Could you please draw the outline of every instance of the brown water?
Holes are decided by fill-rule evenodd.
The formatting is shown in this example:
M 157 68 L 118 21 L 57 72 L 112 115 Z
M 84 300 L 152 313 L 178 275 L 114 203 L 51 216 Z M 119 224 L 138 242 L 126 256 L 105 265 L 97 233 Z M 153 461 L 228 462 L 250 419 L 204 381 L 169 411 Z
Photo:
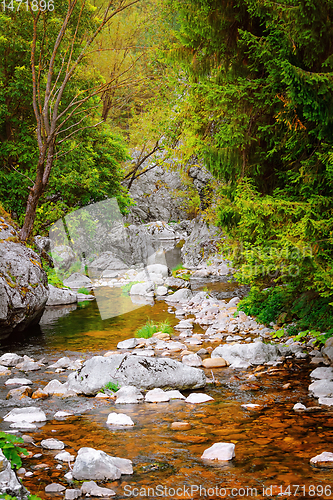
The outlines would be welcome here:
M 310 458 L 324 451 L 333 451 L 333 411 L 328 409 L 316 412 L 296 413 L 291 409 L 296 402 L 301 402 L 307 406 L 314 406 L 317 402 L 307 396 L 310 369 L 304 361 L 288 361 L 279 369 L 263 367 L 255 383 L 248 381 L 247 376 L 255 370 L 237 371 L 226 369 L 214 370 L 215 383 L 200 391 L 213 396 L 214 402 L 192 405 L 179 401 L 155 404 L 115 405 L 112 401 L 81 397 L 72 400 L 48 399 L 43 404 L 46 411 L 76 408 L 76 415 L 63 421 L 51 420 L 32 434 L 37 444 L 44 438 L 55 437 L 65 442 L 67 451 L 76 451 L 84 445 L 103 450 L 111 455 L 132 459 L 135 473 L 107 485 L 115 490 L 118 498 L 217 498 L 333 498 L 333 470 L 314 469 L 309 462 Z M 147 317 L 160 320 L 168 318 L 173 325 L 178 322 L 168 311 L 164 301 L 152 306 L 146 306 L 127 315 L 104 321 L 99 320 L 96 305 L 92 303 L 83 309 L 74 311 L 31 336 L 20 349 L 30 355 L 44 354 L 52 361 L 64 355 L 76 353 L 82 357 L 114 349 L 118 341 L 133 336 L 134 330 L 145 322 Z M 57 453 L 26 445 L 33 454 L 43 452 L 42 458 L 23 458 L 23 466 L 35 475 L 24 479 L 24 484 L 33 493 L 48 499 L 44 491 L 46 483 L 59 482 L 67 486 L 63 476 L 69 469 L 66 463 L 60 471 L 55 468 L 58 463 L 53 457 Z M 229 463 L 205 462 L 200 458 L 204 450 L 216 442 L 234 442 L 236 457 Z M 106 425 L 107 415 L 113 411 L 129 415 L 136 424 L 133 428 L 114 429 Z M 193 427 L 187 431 L 173 431 L 170 427 L 173 421 L 188 421 Z M 33 374 L 34 379 L 39 378 L 41 386 L 55 375 Z M 245 403 L 261 404 L 261 410 L 246 410 L 240 406 Z M 12 352 L 19 352 L 19 348 L 10 347 Z M 42 464 L 46 464 L 44 468 L 34 469 Z M 289 382 L 289 389 L 282 389 Z M 63 381 L 65 376 L 56 376 Z

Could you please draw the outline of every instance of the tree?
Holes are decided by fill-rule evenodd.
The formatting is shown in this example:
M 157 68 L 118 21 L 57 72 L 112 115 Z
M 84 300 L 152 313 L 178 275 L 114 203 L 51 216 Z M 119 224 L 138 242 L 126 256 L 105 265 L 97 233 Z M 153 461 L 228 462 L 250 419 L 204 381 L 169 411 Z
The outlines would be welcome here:
M 38 203 L 47 187 L 54 161 L 69 152 L 68 145 L 73 136 L 88 128 L 95 128 L 103 121 L 98 118 L 99 95 L 108 89 L 112 82 L 106 81 L 98 75 L 92 74 L 87 67 L 89 52 L 98 36 L 112 21 L 118 14 L 141 0 L 127 0 L 109 1 L 97 8 L 85 1 L 71 0 L 67 2 L 58 0 L 54 10 L 34 10 L 33 4 L 29 4 L 29 11 L 24 18 L 27 23 L 29 14 L 31 26 L 25 24 L 25 32 L 31 39 L 25 41 L 31 44 L 30 61 L 32 84 L 32 103 L 36 126 L 36 134 L 38 157 L 35 174 L 29 192 L 24 223 L 19 236 L 24 241 L 28 238 L 32 230 Z M 15 11 L 9 17 L 15 19 L 19 17 Z

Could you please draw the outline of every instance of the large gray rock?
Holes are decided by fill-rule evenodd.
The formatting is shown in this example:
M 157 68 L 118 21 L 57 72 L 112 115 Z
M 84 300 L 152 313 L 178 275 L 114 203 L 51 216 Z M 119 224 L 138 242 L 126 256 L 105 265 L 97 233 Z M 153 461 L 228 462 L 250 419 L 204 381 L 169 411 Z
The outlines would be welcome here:
M 70 288 L 75 290 L 80 288 L 83 287 L 88 288 L 92 288 L 92 282 L 90 278 L 86 276 L 76 272 L 77 273 L 73 273 L 70 277 L 63 281 L 64 285 L 69 287 Z
M 131 460 L 121 459 L 117 457 L 113 457 L 100 450 L 96 450 L 92 448 L 84 447 L 79 450 L 72 470 L 73 478 L 79 480 L 89 479 L 94 480 L 115 480 L 120 478 L 122 474 L 132 474 L 133 472 Z
M 52 248 L 51 253 L 54 264 L 55 263 L 56 267 L 61 269 L 65 271 L 69 270 L 71 266 L 77 259 L 76 255 L 70 246 L 66 245 L 59 245 L 61 246 L 56 246 Z
M 72 304 L 77 302 L 77 294 L 74 292 L 68 289 L 54 287 L 54 286 L 50 284 L 49 287 L 49 296 L 48 300 L 46 304 L 47 306 L 64 305 Z
M 221 239 L 221 233 L 220 229 L 214 226 L 209 226 L 201 219 L 198 218 L 192 221 L 192 226 L 189 237 L 186 240 L 181 250 L 182 258 L 185 267 L 189 267 L 190 268 L 198 266 L 201 262 L 205 260 L 213 254 L 215 254 L 218 250 L 217 244 Z
M 38 323 L 43 313 L 49 294 L 46 274 L 42 268 L 40 258 L 34 251 L 19 242 L 18 235 L 15 229 L 11 226 L 0 216 L 0 338 L 4 338 L 15 331 L 21 331 L 34 324 Z
M 89 395 L 94 395 L 106 384 L 110 381 L 117 382 L 121 385 L 130 385 L 144 389 L 152 389 L 156 387 L 184 389 L 204 387 L 206 380 L 203 370 L 184 365 L 178 361 L 171 359 L 166 359 L 137 356 L 125 354 L 117 354 L 106 358 L 101 356 L 96 356 L 86 361 L 81 370 L 69 375 L 67 384 L 69 388 L 81 393 Z
M 265 344 L 261 342 L 256 342 L 249 344 L 235 344 L 231 345 L 225 344 L 218 347 L 212 352 L 211 357 L 212 358 L 220 357 L 224 359 L 233 367 L 244 367 L 247 365 L 258 365 L 277 360 L 280 355 L 279 348 L 275 345 L 269 344 Z M 240 365 L 240 361 L 245 364 Z
M 0 494 L 2 495 L 6 494 L 18 498 L 18 499 L 27 498 L 28 494 L 29 494 L 25 487 L 20 483 L 15 473 L 11 468 L 11 465 L 8 459 L 3 454 L 2 450 L 0 450 Z
M 117 256 L 113 251 L 107 251 L 103 253 L 89 265 L 89 269 L 94 270 L 100 271 L 111 270 L 120 270 L 125 269 L 128 267 L 126 263 Z
M 174 170 L 167 169 L 162 166 L 158 166 L 144 173 L 134 181 L 130 188 L 131 197 L 135 200 L 136 204 L 130 208 L 130 215 L 127 217 L 129 221 L 136 224 L 144 222 L 166 220 L 164 221 L 175 220 L 173 221 L 181 220 L 186 218 L 186 212 L 181 207 L 183 200 L 174 196 L 173 193 L 184 188 L 180 174 Z M 143 168 L 149 167 L 150 161 L 157 160 L 153 158 L 152 160 L 147 160 L 142 164 Z M 132 152 L 132 157 L 137 160 L 139 153 L 138 149 Z
M 154 295 L 154 284 L 151 282 L 145 282 L 143 283 L 137 283 L 133 285 L 132 286 L 130 290 L 130 294 L 132 297 L 132 295 L 149 296 L 153 297 Z
M 333 381 L 322 379 L 313 382 L 309 387 L 309 391 L 311 395 L 317 398 L 325 398 L 333 396 Z
M 325 358 L 326 358 L 331 362 L 333 362 L 333 337 L 330 337 L 330 338 L 326 340 L 324 348 L 322 349 L 322 353 Z
M 181 302 L 185 302 L 191 299 L 192 295 L 192 293 L 189 289 L 185 288 L 184 288 L 177 290 L 175 293 L 167 297 L 166 300 L 169 302 L 174 302 L 176 303 Z

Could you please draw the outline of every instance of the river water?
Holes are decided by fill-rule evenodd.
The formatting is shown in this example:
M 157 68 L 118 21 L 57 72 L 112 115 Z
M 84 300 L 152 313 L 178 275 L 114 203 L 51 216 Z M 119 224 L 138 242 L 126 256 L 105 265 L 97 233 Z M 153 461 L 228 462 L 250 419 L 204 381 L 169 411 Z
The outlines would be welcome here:
M 75 453 L 85 445 L 133 461 L 134 474 L 105 485 L 115 490 L 117 498 L 194 498 L 333 498 L 333 471 L 313 468 L 309 462 L 310 458 L 324 451 L 333 451 L 333 412 L 328 409 L 297 414 L 292 408 L 297 401 L 309 406 L 315 406 L 317 401 L 309 398 L 307 391 L 310 369 L 306 361 L 288 359 L 279 369 L 264 367 L 256 372 L 258 376 L 255 383 L 249 381 L 247 376 L 255 370 L 236 371 L 226 368 L 214 370 L 215 383 L 200 391 L 213 396 L 214 402 L 192 405 L 176 400 L 167 403 L 128 405 L 114 405 L 113 401 L 82 397 L 70 399 L 50 398 L 41 403 L 35 403 L 51 414 L 60 409 L 74 411 L 75 415 L 63 420 L 50 419 L 34 432 L 24 432 L 33 436 L 37 445 L 43 438 L 56 437 L 66 443 L 66 450 Z M 149 319 L 161 321 L 167 318 L 173 326 L 178 322 L 164 301 L 158 301 L 153 306 L 147 305 L 124 315 L 101 321 L 96 302 L 83 303 L 78 308 L 37 328 L 16 342 L 5 340 L 0 352 L 14 352 L 53 362 L 63 356 L 82 359 L 114 349 L 119 341 L 133 336 L 135 330 Z M 32 477 L 23 477 L 23 483 L 32 493 L 44 498 L 51 497 L 43 492 L 46 485 L 53 482 L 69 485 L 63 476 L 69 469 L 66 463 L 58 470 L 54 452 L 27 445 L 31 454 L 42 453 L 42 457 L 23 458 L 23 467 L 32 472 Z M 235 444 L 235 458 L 229 463 L 206 462 L 200 458 L 204 450 L 216 442 L 231 442 Z M 133 428 L 112 429 L 106 424 L 107 416 L 112 410 L 129 415 L 135 423 Z M 236 285 L 225 282 L 195 283 L 197 289 L 207 287 L 212 293 L 230 296 L 240 292 Z M 41 387 L 51 378 L 66 379 L 66 374 L 45 373 L 47 370 L 25 374 Z M 170 430 L 173 421 L 185 421 L 193 425 L 191 429 L 183 432 Z M 243 403 L 261 404 L 260 410 L 248 410 L 242 407 Z M 2 384 L 0 397 L 4 399 L 8 390 Z M 1 430 L 9 430 L 9 424 L 1 421 Z M 1 409 L 1 418 L 9 409 Z M 23 375 L 13 369 L 13 376 Z M 203 331 L 197 324 L 194 331 Z M 289 389 L 283 389 L 284 384 L 290 384 Z M 106 287 L 105 294 L 112 293 Z

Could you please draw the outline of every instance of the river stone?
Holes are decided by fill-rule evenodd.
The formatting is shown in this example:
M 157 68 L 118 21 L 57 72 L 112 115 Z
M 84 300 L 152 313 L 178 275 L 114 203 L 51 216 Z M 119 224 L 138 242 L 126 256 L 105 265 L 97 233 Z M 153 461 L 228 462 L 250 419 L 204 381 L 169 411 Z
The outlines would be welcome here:
M 132 461 L 130 460 L 117 457 L 114 457 L 110 456 L 109 458 L 112 463 L 120 470 L 121 474 L 133 474 L 133 472 Z
M 11 370 L 6 367 L 7 366 L 0 365 L 0 376 L 7 376 L 11 374 Z
M 235 457 L 235 444 L 231 443 L 215 443 L 209 448 L 205 450 L 201 457 L 203 459 L 222 461 L 228 461 Z
M 167 278 L 168 276 L 168 268 L 166 265 L 160 264 L 150 264 L 152 265 L 148 265 L 147 268 L 146 268 L 149 274 L 152 273 L 160 275 L 164 278 Z
M 318 402 L 321 405 L 329 406 L 333 406 L 333 397 L 330 398 L 326 397 L 319 397 Z
M 322 350 L 322 355 L 326 358 L 331 362 L 333 361 L 333 339 L 331 336 L 330 338 L 326 340 L 324 347 Z
M 82 492 L 81 489 L 66 489 L 65 494 L 65 500 L 75 500 L 81 496 L 82 496 Z
M 10 461 L 5 457 L 1 449 L 0 450 L 0 492 L 1 496 L 5 494 L 15 497 L 20 498 L 27 498 L 28 492 L 24 486 L 20 483 L 14 471 L 11 467 Z
M 86 276 L 79 273 L 73 273 L 71 276 L 63 281 L 64 285 L 69 287 L 70 288 L 75 290 L 84 287 L 88 289 L 92 288 L 92 282 L 90 278 Z
M 193 329 L 193 325 L 191 321 L 187 320 L 182 320 L 173 328 L 178 329 Z
M 108 415 L 107 422 L 105 422 L 109 425 L 120 426 L 132 426 L 135 424 L 134 423 L 131 418 L 127 415 L 122 413 L 117 413 L 113 412 Z
M 113 252 L 111 251 L 104 252 L 88 266 L 90 269 L 102 271 L 109 270 L 118 270 L 127 269 L 128 265 Z
M 106 358 L 102 356 L 95 356 L 85 362 L 81 370 L 75 373 L 70 374 L 68 378 L 68 388 L 89 395 L 94 395 L 104 386 L 110 381 L 117 382 L 121 385 L 133 385 L 136 387 L 144 389 L 152 389 L 156 387 L 175 389 L 191 389 L 204 387 L 206 383 L 206 378 L 202 370 L 184 365 L 180 362 L 172 359 L 143 357 L 135 356 L 127 354 L 118 354 Z
M 48 366 L 49 369 L 65 368 L 69 368 L 73 363 L 68 357 L 62 357 L 56 362 L 55 363 Z
M 123 386 L 117 391 L 116 395 L 117 397 L 115 403 L 118 404 L 135 404 L 141 402 L 144 398 L 141 392 L 134 386 Z
M 81 480 L 87 479 L 98 480 L 114 480 L 119 479 L 122 473 L 119 467 L 114 464 L 118 461 L 112 459 L 117 457 L 112 457 L 101 450 L 97 450 L 92 448 L 85 447 L 80 449 L 79 450 L 72 471 L 74 479 Z
M 293 410 L 298 411 L 304 411 L 306 410 L 306 406 L 300 403 L 296 403 L 293 407 Z
M 260 341 L 249 344 L 232 344 L 234 345 L 225 344 L 218 347 L 211 353 L 211 358 L 215 358 L 220 357 L 226 360 L 231 366 L 231 368 L 242 367 L 247 364 L 260 365 L 272 361 L 276 361 L 280 355 L 277 345 L 265 344 Z
M 197 367 L 202 366 L 202 361 L 201 357 L 196 354 L 192 353 L 193 354 L 185 355 L 182 358 L 182 363 L 188 366 Z
M 12 379 L 8 379 L 5 383 L 6 387 L 8 385 L 30 385 L 33 383 L 30 379 L 22 378 L 14 378 Z
M 138 343 L 138 340 L 135 338 L 129 338 L 131 339 L 127 339 L 118 343 L 117 346 L 118 349 L 131 349 L 135 348 Z
M 168 390 L 170 391 L 166 391 L 166 393 L 169 397 L 169 399 L 180 399 L 184 400 L 186 398 L 177 390 Z
M 20 386 L 19 388 L 13 389 L 9 391 L 6 397 L 6 399 L 17 398 L 21 399 L 24 397 L 31 397 L 33 392 L 30 386 Z
M 202 361 L 202 365 L 206 368 L 208 369 L 225 367 L 228 366 L 228 365 L 224 358 L 207 358 Z
M 145 396 L 145 401 L 148 402 L 152 403 L 161 402 L 168 402 L 170 399 L 170 395 L 169 397 L 167 390 L 166 392 L 159 388 L 155 388 L 147 392 Z
M 0 216 L 0 333 L 0 338 L 5 338 L 15 331 L 22 331 L 28 327 L 38 323 L 43 313 L 49 294 L 47 276 L 42 267 L 39 255 L 19 241 L 18 232 L 11 226 Z
M 174 430 L 182 430 L 180 431 L 188 430 L 192 428 L 192 425 L 188 422 L 173 422 L 171 425 L 171 429 Z
M 183 288 L 178 290 L 171 295 L 169 295 L 166 299 L 166 301 L 174 303 L 173 302 L 177 303 L 180 302 L 186 302 L 191 299 L 192 295 L 192 293 L 189 289 L 185 288 Z
M 54 414 L 54 418 L 58 419 L 59 418 L 65 418 L 69 416 L 71 416 L 74 414 L 69 412 L 63 411 L 59 411 Z
M 315 369 L 310 373 L 310 377 L 313 379 L 319 379 L 333 380 L 333 368 L 331 367 L 319 367 Z
M 310 394 L 317 398 L 322 397 L 329 397 L 333 396 L 333 381 L 330 381 L 323 379 L 319 380 L 317 380 L 311 384 L 310 385 L 308 389 L 309 389 Z
M 46 416 L 44 412 L 40 408 L 31 406 L 30 407 L 16 408 L 12 410 L 4 417 L 4 421 L 13 422 L 41 422 L 46 421 Z
M 28 430 L 33 430 L 37 429 L 37 426 L 35 424 L 24 421 L 20 422 L 15 422 L 9 426 L 13 429 Z
M 50 439 L 46 439 L 42 440 L 40 444 L 42 448 L 48 449 L 51 450 L 60 450 L 64 449 L 65 446 L 63 442 L 59 440 L 52 438 L 48 438 Z
M 65 490 L 66 488 L 62 485 L 58 483 L 51 483 L 45 487 L 45 493 L 59 493 Z
M 53 285 L 49 284 L 49 296 L 48 300 L 46 304 L 48 306 L 65 305 L 75 303 L 77 302 L 77 294 L 72 291 L 68 289 L 54 287 Z
M 19 363 L 23 361 L 23 357 L 16 355 L 18 354 L 12 353 L 5 353 L 7 354 L 3 354 L 0 358 L 0 364 L 7 367 L 13 367 L 17 365 Z
M 310 459 L 310 463 L 314 466 L 316 467 L 329 468 L 333 468 L 333 453 L 331 452 L 322 452 L 322 453 Z
M 202 403 L 214 400 L 212 397 L 202 393 L 191 393 L 185 400 L 185 402 L 193 404 Z
M 164 286 L 158 286 L 155 293 L 156 293 L 156 296 L 166 296 L 168 293 L 168 288 Z
M 182 288 L 186 288 L 190 287 L 190 283 L 189 282 L 179 278 L 169 277 L 165 280 L 165 284 L 168 288 L 169 287 L 174 290 L 177 290 Z
M 72 392 L 73 390 L 69 388 L 67 383 L 63 384 L 56 379 L 54 379 L 49 382 L 43 389 L 44 392 L 50 395 L 58 396 L 73 395 Z
M 132 286 L 130 290 L 130 295 L 150 296 L 154 297 L 154 283 L 150 281 L 143 283 L 137 283 L 133 285 Z
M 58 453 L 54 458 L 57 460 L 64 462 L 68 462 L 73 461 L 75 460 L 75 456 L 70 454 L 69 452 L 65 451 Z
M 89 496 L 96 497 L 107 497 L 116 495 L 115 491 L 111 489 L 103 487 L 99 487 L 94 481 L 90 481 L 88 482 L 84 482 L 81 487 L 81 494 L 83 494 L 89 497 Z

